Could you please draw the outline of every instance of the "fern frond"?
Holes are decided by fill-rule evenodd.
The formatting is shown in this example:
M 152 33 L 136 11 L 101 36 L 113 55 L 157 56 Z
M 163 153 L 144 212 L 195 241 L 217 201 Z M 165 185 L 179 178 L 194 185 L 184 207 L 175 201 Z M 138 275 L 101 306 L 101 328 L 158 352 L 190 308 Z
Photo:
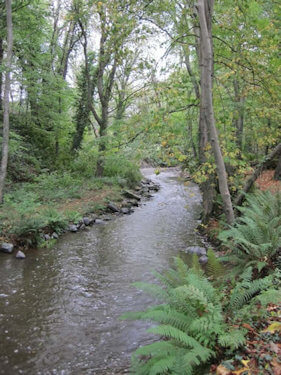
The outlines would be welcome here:
M 224 347 L 228 347 L 231 349 L 236 349 L 244 344 L 246 340 L 246 330 L 242 330 L 234 329 L 236 330 L 232 330 L 224 334 L 219 336 L 219 340 L 218 341 L 220 345 Z
M 208 258 L 208 262 L 206 266 L 207 275 L 212 277 L 215 280 L 220 277 L 223 276 L 224 272 L 224 269 L 220 261 L 216 256 L 215 252 L 211 249 L 209 249 L 207 253 Z
M 148 329 L 148 332 L 156 334 L 164 337 L 173 339 L 178 343 L 184 345 L 189 348 L 197 348 L 201 347 L 197 340 L 190 336 L 184 332 L 170 325 L 159 325 L 159 326 Z
M 280 304 L 281 302 L 281 289 L 271 289 L 261 292 L 261 294 L 256 297 L 263 306 L 265 306 L 269 304 L 269 303 L 276 304 Z

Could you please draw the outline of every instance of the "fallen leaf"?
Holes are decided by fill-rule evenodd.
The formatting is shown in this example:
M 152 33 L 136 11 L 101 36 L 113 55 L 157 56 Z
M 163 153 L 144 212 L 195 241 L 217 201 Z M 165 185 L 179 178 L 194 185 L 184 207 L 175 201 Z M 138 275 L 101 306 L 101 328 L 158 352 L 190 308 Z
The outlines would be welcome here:
M 255 331 L 249 324 L 245 323 L 243 323 L 242 326 L 243 327 L 250 331 L 255 333 Z
M 281 365 L 277 360 L 275 357 L 271 363 L 273 371 L 273 374 L 276 375 L 281 375 Z
M 273 342 L 270 342 L 270 347 L 271 351 L 272 351 L 277 354 L 280 352 L 281 355 L 281 351 L 280 344 L 279 345 Z
M 281 323 L 279 322 L 273 322 L 268 328 L 262 331 L 263 332 L 268 332 L 273 333 L 277 331 L 280 331 L 281 333 Z
M 233 372 L 222 365 L 219 365 L 216 370 L 216 375 L 231 375 L 232 373 Z

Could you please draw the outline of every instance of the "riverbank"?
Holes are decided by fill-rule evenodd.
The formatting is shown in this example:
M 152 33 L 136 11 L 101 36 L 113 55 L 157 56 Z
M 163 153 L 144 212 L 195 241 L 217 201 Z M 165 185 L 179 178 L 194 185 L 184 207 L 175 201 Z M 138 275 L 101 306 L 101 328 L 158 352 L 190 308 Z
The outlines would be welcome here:
M 60 176 L 56 174 L 41 176 L 36 183 L 27 183 L 12 187 L 5 197 L 5 202 L 1 208 L 0 217 L 1 221 L 0 248 L 4 253 L 16 253 L 18 258 L 24 258 L 27 251 L 32 248 L 53 246 L 59 236 L 66 232 L 76 232 L 92 225 L 102 224 L 117 215 L 127 215 L 134 212 L 134 208 L 140 205 L 142 200 L 151 197 L 153 192 L 159 191 L 159 186 L 150 180 L 141 177 L 140 172 L 137 179 L 130 181 L 120 178 L 102 178 L 80 179 L 68 174 Z
M 191 182 L 187 187 L 179 178 L 179 171 L 171 168 L 164 170 L 157 176 L 152 168 L 143 172 L 146 177 L 161 185 L 161 190 L 150 199 L 142 199 L 142 205 L 131 215 L 120 215 L 102 225 L 94 225 L 88 229 L 74 233 L 65 233 L 50 249 L 29 250 L 25 261 L 18 261 L 5 254 L 0 254 L 0 271 L 3 282 L 0 293 L 0 334 L 2 338 L 0 342 L 0 374 L 17 373 L 27 374 L 56 373 L 92 375 L 113 374 L 123 374 L 130 362 L 131 354 L 139 347 L 155 340 L 155 336 L 146 332 L 150 324 L 143 322 L 123 321 L 118 318 L 126 312 L 142 310 L 153 304 L 155 299 L 137 291 L 131 284 L 137 281 L 152 282 L 154 278 L 152 270 L 161 272 L 169 267 L 174 256 L 185 253 L 186 248 L 190 246 L 202 246 L 199 235 L 195 232 L 200 212 L 201 200 L 199 188 Z

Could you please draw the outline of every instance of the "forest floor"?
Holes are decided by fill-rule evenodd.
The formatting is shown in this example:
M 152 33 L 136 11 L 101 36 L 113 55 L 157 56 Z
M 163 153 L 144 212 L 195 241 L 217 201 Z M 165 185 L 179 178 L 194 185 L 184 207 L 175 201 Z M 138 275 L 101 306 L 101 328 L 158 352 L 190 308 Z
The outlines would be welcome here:
M 274 173 L 276 171 L 272 170 L 265 170 L 259 177 L 255 183 L 256 187 L 261 190 L 264 191 L 268 190 L 274 193 L 278 191 L 281 191 L 281 181 L 278 181 L 273 179 Z
M 280 329 L 281 319 L 281 304 L 277 305 L 270 304 L 267 308 L 268 316 L 263 318 L 258 318 L 259 312 L 257 310 L 257 316 L 253 318 L 251 325 L 246 323 L 243 327 L 248 330 L 247 339 L 245 346 L 240 348 L 232 359 L 224 360 L 218 365 L 212 365 L 210 371 L 217 375 L 281 375 L 281 367 L 280 363 L 277 359 L 281 357 L 281 333 Z M 277 181 L 273 179 L 274 174 L 274 170 L 265 170 L 259 177 L 255 183 L 255 187 L 262 191 L 269 191 L 273 193 L 281 192 L 281 181 Z M 217 236 L 221 229 L 218 220 L 212 219 L 209 224 L 207 230 L 208 236 L 215 246 L 218 245 Z M 224 251 L 217 251 L 220 255 L 224 255 Z

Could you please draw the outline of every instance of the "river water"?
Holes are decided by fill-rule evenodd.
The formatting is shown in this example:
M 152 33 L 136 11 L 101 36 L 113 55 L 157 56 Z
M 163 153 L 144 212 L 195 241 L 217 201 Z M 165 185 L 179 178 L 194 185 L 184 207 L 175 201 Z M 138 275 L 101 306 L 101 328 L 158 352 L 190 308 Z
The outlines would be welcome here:
M 151 298 L 132 287 L 131 283 L 135 281 L 152 281 L 151 269 L 160 271 L 171 264 L 172 257 L 179 254 L 188 246 L 200 244 L 200 240 L 195 232 L 201 201 L 198 187 L 191 183 L 186 187 L 177 177 L 179 172 L 175 169 L 168 169 L 155 176 L 152 169 L 145 169 L 144 174 L 161 185 L 160 191 L 150 200 L 146 202 L 131 215 L 119 217 L 102 225 L 95 225 L 87 230 L 79 233 L 70 233 L 62 237 L 52 249 L 35 250 L 28 253 L 26 260 L 16 260 L 12 255 L 0 254 L 0 375 L 20 374 L 37 375 L 58 374 L 62 375 L 123 374 L 128 366 L 130 355 L 138 346 L 154 340 L 146 331 L 150 323 L 140 322 L 122 321 L 117 318 L 124 312 L 142 310 L 153 302 Z

